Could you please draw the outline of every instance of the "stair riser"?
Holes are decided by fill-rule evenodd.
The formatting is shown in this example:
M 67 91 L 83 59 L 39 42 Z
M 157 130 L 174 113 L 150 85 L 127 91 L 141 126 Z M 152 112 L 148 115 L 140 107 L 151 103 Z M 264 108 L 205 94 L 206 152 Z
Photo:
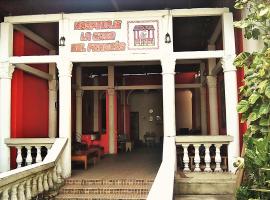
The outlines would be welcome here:
M 75 180 L 69 179 L 68 178 L 65 182 L 65 185 L 151 185 L 153 184 L 153 180 L 81 180 L 73 179 Z
M 230 194 L 228 195 L 233 194 L 235 186 L 236 185 L 232 182 L 233 183 L 186 183 L 180 182 L 182 183 L 175 183 L 174 189 L 174 193 L 177 195 L 211 195 Z
M 100 189 L 95 188 L 95 189 L 90 188 L 88 189 L 66 189 L 64 188 L 60 190 L 60 194 L 130 194 L 147 195 L 149 193 L 149 189 L 108 189 L 110 188 L 104 189 L 100 188 Z

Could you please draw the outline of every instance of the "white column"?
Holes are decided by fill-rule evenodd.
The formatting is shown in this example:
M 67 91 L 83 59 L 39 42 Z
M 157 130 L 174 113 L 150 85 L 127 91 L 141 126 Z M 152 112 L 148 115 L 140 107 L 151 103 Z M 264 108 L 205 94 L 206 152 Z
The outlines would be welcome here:
M 210 135 L 219 135 L 218 117 L 218 111 L 217 94 L 217 80 L 216 76 L 207 76 L 207 81 L 209 101 L 209 105 L 210 121 Z
M 14 66 L 10 65 L 7 61 L 6 63 L 2 62 L 1 64 L 0 62 L 0 156 L 0 172 L 4 172 L 10 170 L 10 149 L 5 143 L 5 139 L 11 137 L 11 84 L 12 74 L 14 70 Z
M 72 63 L 67 61 L 62 60 L 57 63 L 57 65 L 59 72 L 59 137 L 66 138 L 68 139 L 68 141 L 63 152 L 62 157 L 63 165 L 63 170 L 62 174 L 65 179 L 71 175 L 71 120 L 71 83 L 72 67 Z
M 162 59 L 161 61 L 162 67 L 162 71 L 163 103 L 163 115 L 164 137 L 163 156 L 163 160 L 167 158 L 168 159 L 176 159 L 174 155 L 177 155 L 175 154 L 167 155 L 173 152 L 170 151 L 175 151 L 175 145 L 173 150 L 173 147 L 166 145 L 166 141 L 170 143 L 176 144 L 175 143 L 176 128 L 175 113 L 175 60 L 173 59 Z
M 76 140 L 77 142 L 81 142 L 82 132 L 82 101 L 83 91 L 79 88 L 81 88 L 81 67 L 77 67 L 76 70 L 76 87 L 77 85 L 76 94 Z
M 205 78 L 203 74 L 204 74 L 205 70 L 205 64 L 203 63 L 200 64 L 201 78 L 201 83 L 202 85 L 200 89 L 200 93 L 201 107 L 201 131 L 202 135 L 206 135 L 207 133 L 207 121 L 206 104 L 206 93 L 205 82 Z
M 239 119 L 237 111 L 238 96 L 237 85 L 237 78 L 236 69 L 234 65 L 233 66 L 233 61 L 235 57 L 235 44 L 234 35 L 233 18 L 232 13 L 224 13 L 222 18 L 223 32 L 223 43 L 225 55 L 222 59 L 222 65 L 224 73 L 225 93 L 226 115 L 226 123 L 227 135 L 230 135 L 234 137 L 233 142 L 230 143 L 228 147 L 228 166 L 230 171 L 234 172 L 235 168 L 233 167 L 233 163 L 236 157 L 238 157 L 240 153 L 239 142 Z
M 108 91 L 109 99 L 108 97 L 109 103 L 109 153 L 112 154 L 116 153 L 115 144 L 115 135 L 116 131 L 115 122 L 115 110 L 114 112 L 115 98 L 114 81 L 114 66 L 109 66 L 108 69 L 108 85 L 110 89 Z
M 8 61 L 13 52 L 13 28 L 12 24 L 6 23 L 1 23 L 0 29 L 0 87 L 0 156 L 0 172 L 4 172 L 10 170 L 10 151 L 9 147 L 5 143 L 5 138 L 10 138 L 11 134 L 11 84 L 12 74 L 14 70 L 14 66 L 10 65 Z
M 99 122 L 98 118 L 99 119 L 98 111 L 99 95 L 99 91 L 93 91 L 93 100 L 94 102 L 93 113 L 94 111 L 93 116 L 93 131 L 95 132 L 99 131 Z M 95 77 L 94 80 L 94 85 L 97 86 L 98 84 L 98 77 Z
M 48 81 L 49 89 L 49 137 L 51 138 L 55 138 L 57 134 L 57 88 L 56 71 L 56 67 L 55 63 L 50 63 L 49 66 L 49 74 L 52 75 L 53 79 Z M 55 54 L 55 51 L 50 51 L 50 54 L 53 55 Z

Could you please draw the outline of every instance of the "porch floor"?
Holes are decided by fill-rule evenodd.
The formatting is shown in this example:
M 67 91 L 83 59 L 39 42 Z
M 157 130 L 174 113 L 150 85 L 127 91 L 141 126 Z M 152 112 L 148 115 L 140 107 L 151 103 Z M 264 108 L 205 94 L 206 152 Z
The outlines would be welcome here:
M 95 166 L 89 164 L 87 170 L 83 170 L 82 167 L 72 170 L 72 174 L 71 178 L 74 179 L 154 179 L 157 173 L 161 163 L 162 151 L 161 147 L 140 147 L 132 150 L 131 152 L 122 152 L 116 155 L 105 155 L 105 157 L 97 162 Z

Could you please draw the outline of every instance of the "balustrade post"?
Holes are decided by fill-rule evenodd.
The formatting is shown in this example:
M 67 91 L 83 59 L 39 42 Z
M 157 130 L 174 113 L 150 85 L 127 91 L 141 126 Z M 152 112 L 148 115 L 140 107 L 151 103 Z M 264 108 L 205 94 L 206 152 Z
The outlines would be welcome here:
M 62 169 L 60 163 L 58 163 L 57 166 L 57 183 L 61 184 L 62 183 L 62 179 L 61 175 L 62 173 Z
M 31 180 L 30 179 L 26 181 L 26 198 L 27 200 L 31 200 L 31 196 L 32 198 L 31 194 L 32 196 L 31 191 Z
M 31 165 L 32 163 L 31 147 L 32 146 L 25 146 L 27 150 L 26 164 L 27 165 Z
M 210 152 L 210 148 L 211 144 L 206 144 L 204 145 L 205 147 L 205 160 L 206 166 L 204 170 L 206 172 L 211 172 L 212 171 L 210 165 L 211 161 Z
M 194 171 L 197 172 L 201 171 L 199 164 L 200 166 L 200 159 L 199 150 L 200 144 L 194 144 L 195 152 L 194 163 L 195 161 L 195 167 Z
M 221 166 L 221 159 L 220 150 L 221 144 L 217 144 L 215 145 L 216 147 L 216 154 L 215 158 L 216 166 L 215 171 L 217 172 L 221 172 L 222 171 Z
M 44 190 L 47 191 L 49 190 L 48 179 L 48 173 L 45 173 L 43 178 L 43 182 Z
M 43 184 L 43 174 L 39 176 L 38 179 L 38 194 L 40 194 L 44 191 Z
M 17 151 L 17 157 L 16 158 L 17 168 L 20 168 L 22 164 L 23 158 L 22 159 L 21 148 L 23 147 L 20 146 L 18 146 L 16 147 Z
M 53 179 L 54 183 L 57 183 L 58 178 L 57 177 L 57 167 L 54 167 L 53 172 Z
M 20 184 L 18 188 L 18 199 L 21 200 L 25 200 L 25 192 L 24 194 L 25 186 L 25 182 L 24 182 Z
M 182 146 L 184 150 L 183 160 L 184 164 L 184 171 L 188 171 L 186 172 L 190 171 L 189 166 L 189 161 L 188 150 L 188 146 L 190 145 L 186 144 L 183 144 Z
M 13 185 L 11 191 L 11 200 L 17 200 L 17 189 L 18 185 L 16 184 L 17 185 Z
M 2 200 L 9 200 L 9 188 L 8 188 L 4 190 L 2 196 Z
M 54 185 L 53 182 L 53 177 L 52 172 L 49 172 L 48 175 L 48 184 L 50 189 L 52 189 Z
M 32 186 L 32 197 L 38 196 L 37 195 L 38 193 L 37 190 L 38 192 L 37 187 L 37 181 L 38 177 L 34 177 L 33 179 Z
M 38 163 L 42 161 L 41 152 L 41 146 L 36 146 L 37 150 L 36 163 Z

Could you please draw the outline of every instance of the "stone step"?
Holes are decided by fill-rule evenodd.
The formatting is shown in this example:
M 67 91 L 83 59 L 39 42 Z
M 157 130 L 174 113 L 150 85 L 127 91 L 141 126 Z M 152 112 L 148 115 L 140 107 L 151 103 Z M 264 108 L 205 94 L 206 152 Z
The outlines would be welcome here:
M 187 178 L 181 178 L 177 174 L 175 180 L 174 191 L 175 195 L 231 195 L 234 193 L 235 189 L 235 175 L 228 173 L 186 173 Z
M 151 187 L 151 185 L 101 185 L 95 184 L 97 185 L 66 185 L 60 189 L 60 194 L 133 194 L 146 195 L 148 194 Z
M 154 179 L 78 179 L 70 178 L 65 180 L 65 185 L 152 185 L 154 181 Z
M 174 200 L 232 200 L 234 199 L 233 195 L 179 195 L 175 196 Z
M 108 200 L 112 199 L 123 200 L 146 200 L 147 196 L 148 195 L 143 195 L 125 194 L 121 195 L 117 194 L 95 194 L 91 195 L 87 194 L 61 194 L 54 198 L 57 200 Z

